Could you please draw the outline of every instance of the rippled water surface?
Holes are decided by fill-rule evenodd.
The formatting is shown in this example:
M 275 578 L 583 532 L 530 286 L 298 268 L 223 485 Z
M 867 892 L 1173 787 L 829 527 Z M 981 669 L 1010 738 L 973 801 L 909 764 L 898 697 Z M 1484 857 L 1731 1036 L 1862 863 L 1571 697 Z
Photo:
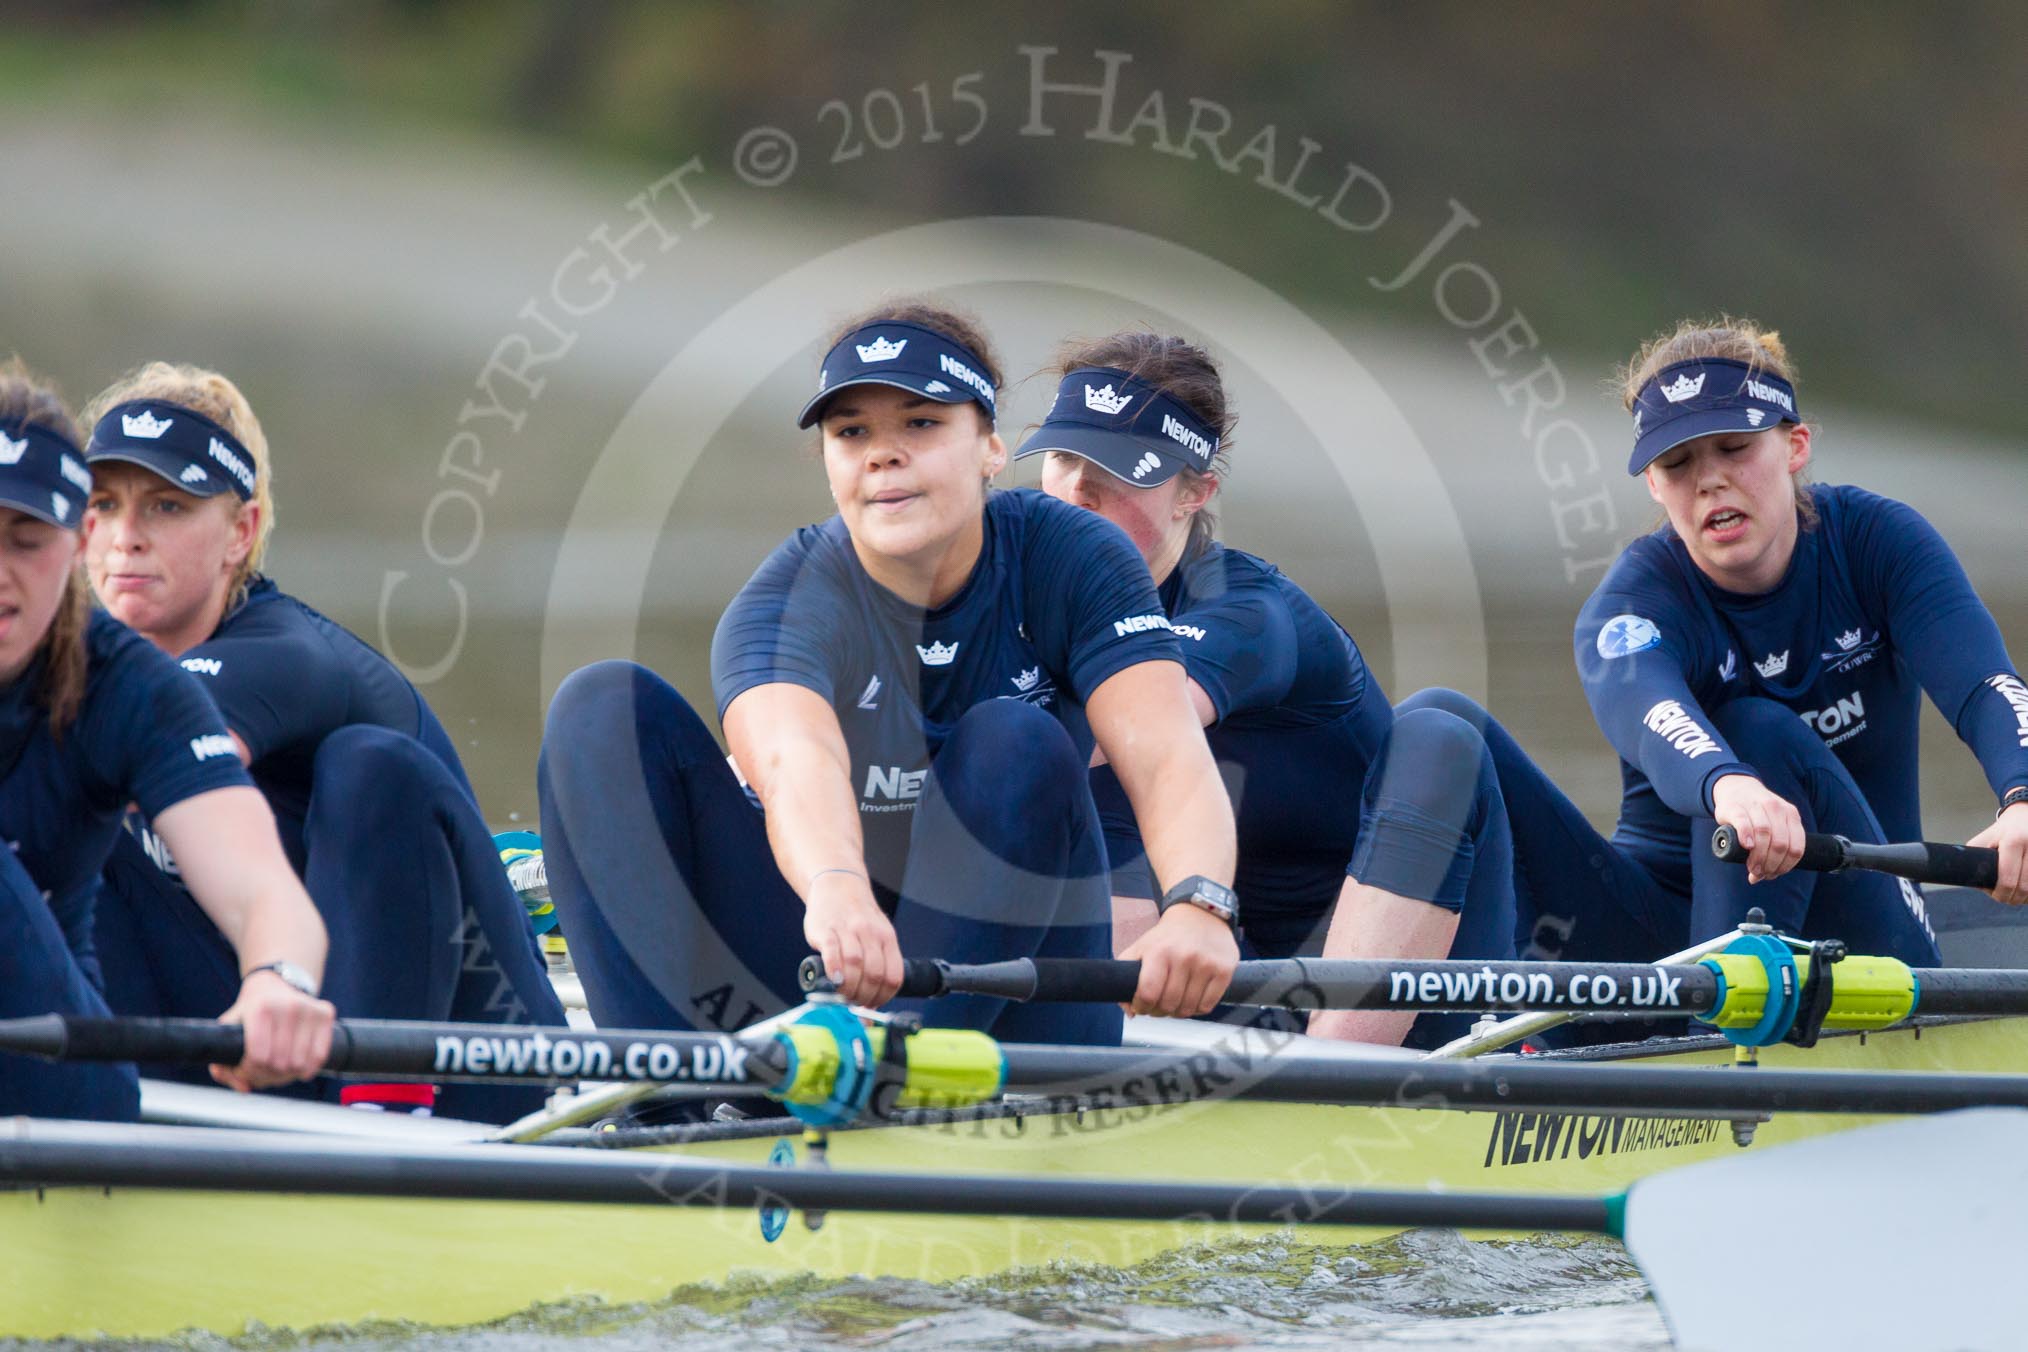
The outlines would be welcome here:
M 192 1337 L 156 1345 L 190 1349 L 425 1348 L 440 1352 L 513 1352 L 563 1345 L 601 1352 L 672 1348 L 684 1352 L 770 1352 L 775 1349 L 881 1349 L 885 1352 L 928 1352 L 932 1349 L 1317 1349 L 1356 1345 L 1452 1349 L 1661 1349 L 1669 1345 L 1660 1317 L 1625 1250 L 1607 1241 L 1474 1242 L 1447 1232 L 1425 1231 L 1354 1249 L 1322 1248 L 1268 1239 L 1194 1250 L 1129 1269 L 1050 1269 L 940 1285 L 890 1280 L 758 1282 L 677 1291 L 666 1301 L 640 1305 L 570 1304 L 550 1306 L 494 1324 L 449 1331 L 384 1325 L 298 1334 L 256 1332 L 240 1339 Z

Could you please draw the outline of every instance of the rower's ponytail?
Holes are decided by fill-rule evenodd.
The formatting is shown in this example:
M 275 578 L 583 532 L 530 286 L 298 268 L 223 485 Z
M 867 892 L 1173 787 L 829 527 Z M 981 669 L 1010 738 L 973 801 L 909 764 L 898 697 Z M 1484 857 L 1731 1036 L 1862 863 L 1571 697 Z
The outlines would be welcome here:
M 45 659 L 33 699 L 47 711 L 52 735 L 59 741 L 78 715 L 84 699 L 88 664 L 87 633 L 91 611 L 90 590 L 80 563 L 67 577 L 63 597 L 37 652 Z M 78 424 L 54 387 L 34 376 L 16 357 L 0 363 L 0 424 L 18 427 L 39 426 L 80 446 L 83 440 Z

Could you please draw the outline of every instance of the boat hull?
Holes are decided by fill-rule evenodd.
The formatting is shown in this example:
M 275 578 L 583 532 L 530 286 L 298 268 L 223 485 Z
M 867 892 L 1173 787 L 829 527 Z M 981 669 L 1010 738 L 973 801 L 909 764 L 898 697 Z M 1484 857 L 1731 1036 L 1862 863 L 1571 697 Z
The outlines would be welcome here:
M 756 1210 L 74 1187 L 0 1192 L 0 1336 L 160 1336 L 192 1327 L 232 1335 L 252 1324 L 294 1328 L 384 1320 L 453 1325 L 495 1320 L 541 1302 L 592 1297 L 619 1303 L 663 1298 L 674 1289 L 738 1276 L 871 1275 L 939 1281 L 1055 1262 L 1128 1266 L 1191 1243 L 1225 1240 L 1247 1231 L 1208 1223 L 1134 1223 L 858 1213 L 828 1215 L 815 1230 L 792 1214 L 771 1241 Z M 1315 1186 L 1590 1193 L 1615 1191 L 1647 1173 L 1737 1151 L 1729 1121 L 1322 1106 L 1226 1101 L 1081 1113 L 1037 1113 L 834 1133 L 828 1155 L 836 1169 L 1071 1177 L 1236 1180 Z M 2009 1019 L 1831 1039 L 1810 1052 L 1770 1048 L 1766 1064 L 1835 1068 L 2007 1071 L 2028 1063 L 2028 1020 Z M 806 1168 L 809 1149 L 796 1135 L 685 1144 L 683 1155 L 759 1165 L 784 1146 Z M 1753 1149 L 1878 1119 L 1784 1113 L 1757 1128 Z M 1389 1233 L 1316 1227 L 1301 1232 L 1307 1242 L 1346 1245 Z M 1669 1054 L 1667 1065 L 1722 1064 L 1729 1054 L 1708 1047 Z

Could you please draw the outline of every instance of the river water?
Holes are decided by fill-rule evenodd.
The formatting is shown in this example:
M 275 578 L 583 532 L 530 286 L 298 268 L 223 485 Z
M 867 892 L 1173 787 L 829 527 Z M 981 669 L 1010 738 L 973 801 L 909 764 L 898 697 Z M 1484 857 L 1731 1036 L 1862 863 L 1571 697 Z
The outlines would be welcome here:
M 1265 1238 L 1173 1254 L 1130 1269 L 1045 1269 L 939 1285 L 893 1280 L 759 1282 L 679 1291 L 666 1301 L 640 1305 L 560 1304 L 481 1327 L 447 1330 L 381 1326 L 300 1334 L 258 1329 L 234 1340 L 208 1336 L 118 1346 L 192 1349 L 426 1349 L 430 1352 L 523 1352 L 564 1345 L 594 1352 L 789 1352 L 876 1349 L 886 1352 L 1112 1349 L 1318 1349 L 1359 1346 L 1515 1352 L 1555 1348 L 1579 1352 L 1660 1349 L 1670 1346 L 1659 1312 L 1622 1247 L 1605 1240 L 1470 1241 L 1447 1231 L 1420 1231 L 1372 1245 L 1331 1249 Z M 447 1255 L 446 1280 L 455 1280 L 455 1257 Z

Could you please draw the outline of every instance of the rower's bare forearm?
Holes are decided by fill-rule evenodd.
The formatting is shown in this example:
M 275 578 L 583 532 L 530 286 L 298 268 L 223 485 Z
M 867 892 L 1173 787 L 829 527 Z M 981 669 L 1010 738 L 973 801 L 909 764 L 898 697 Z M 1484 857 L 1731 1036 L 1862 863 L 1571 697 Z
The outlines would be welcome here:
M 1236 829 L 1231 805 L 1207 742 L 1182 664 L 1151 660 L 1123 670 L 1094 690 L 1086 708 L 1092 729 L 1128 796 L 1157 882 L 1164 887 L 1199 873 L 1229 886 L 1236 862 Z
M 152 824 L 176 860 L 180 876 L 196 902 L 233 946 L 243 971 L 264 963 L 285 959 L 321 979 L 328 943 L 322 920 L 280 845 L 271 811 L 259 791 L 249 786 L 210 790 L 161 811 Z
M 762 794 L 768 836 L 777 866 L 794 890 L 807 901 L 812 878 L 827 870 L 846 869 L 864 875 L 864 842 L 855 801 L 844 769 L 822 747 L 785 748 L 767 791 Z
M 1143 839 L 1158 887 L 1165 888 L 1188 876 L 1202 875 L 1229 886 L 1236 868 L 1236 826 L 1230 801 L 1208 749 L 1200 735 L 1193 746 L 1186 741 L 1158 761 L 1142 791 L 1150 798 L 1145 804 L 1128 786 L 1137 821 L 1144 824 Z

